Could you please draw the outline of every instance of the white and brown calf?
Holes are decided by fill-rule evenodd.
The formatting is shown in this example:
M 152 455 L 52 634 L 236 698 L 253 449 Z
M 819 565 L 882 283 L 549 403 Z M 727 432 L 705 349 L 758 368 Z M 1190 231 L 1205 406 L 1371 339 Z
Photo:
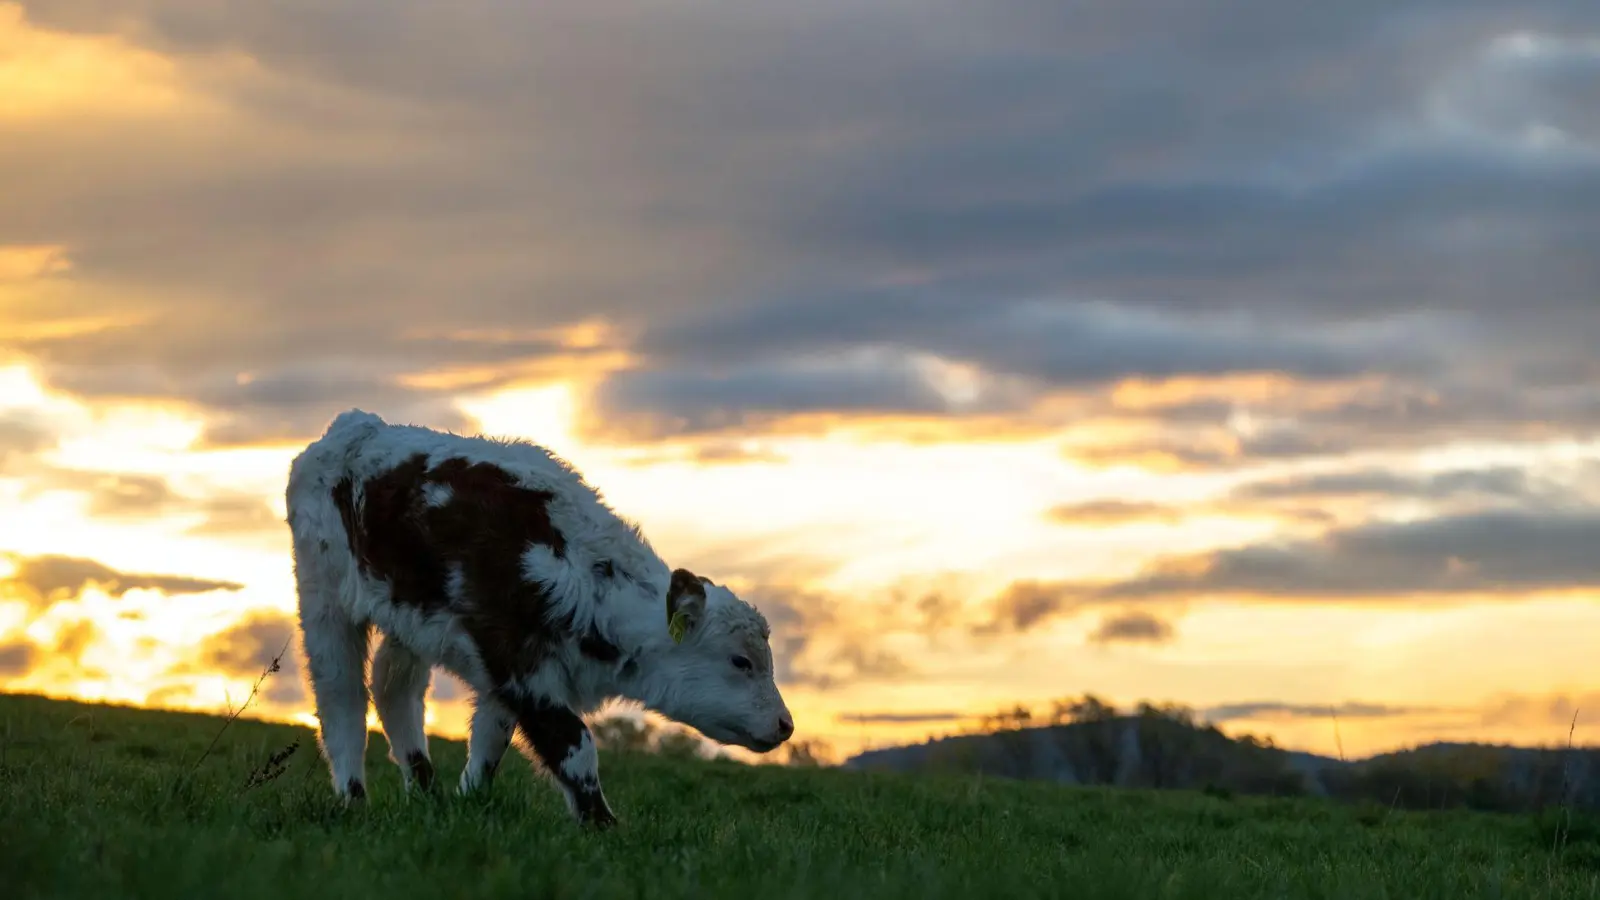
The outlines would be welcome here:
M 601 787 L 593 738 L 581 717 L 613 697 L 632 699 L 717 741 L 768 753 L 790 737 L 794 725 L 774 680 L 768 625 L 760 613 L 722 586 L 662 561 L 635 525 L 622 520 L 568 464 L 533 444 L 461 436 L 386 422 L 376 415 L 352 409 L 340 416 L 292 462 L 287 493 L 302 639 L 320 726 L 319 740 L 339 796 L 364 798 L 368 647 L 373 627 L 383 638 L 371 661 L 371 697 L 406 786 L 429 787 L 435 779 L 422 719 L 431 666 L 441 666 L 461 678 L 475 693 L 468 761 L 458 788 L 465 793 L 489 784 L 516 728 L 559 785 L 579 822 L 615 823 Z

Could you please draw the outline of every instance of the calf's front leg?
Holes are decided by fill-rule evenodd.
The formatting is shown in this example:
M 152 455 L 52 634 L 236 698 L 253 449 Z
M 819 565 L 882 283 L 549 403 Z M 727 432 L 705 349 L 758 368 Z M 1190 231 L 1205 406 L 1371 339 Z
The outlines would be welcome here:
M 467 764 L 463 770 L 459 786 L 459 793 L 466 794 L 488 788 L 508 747 L 517 723 L 516 715 L 509 710 L 491 693 L 480 693 L 475 701 L 475 708 L 471 719 Z
M 598 773 L 598 754 L 592 734 L 580 717 L 564 705 L 545 697 L 508 698 L 526 740 L 563 792 L 570 812 L 578 822 L 603 828 L 616 824 L 617 820 L 604 797 Z

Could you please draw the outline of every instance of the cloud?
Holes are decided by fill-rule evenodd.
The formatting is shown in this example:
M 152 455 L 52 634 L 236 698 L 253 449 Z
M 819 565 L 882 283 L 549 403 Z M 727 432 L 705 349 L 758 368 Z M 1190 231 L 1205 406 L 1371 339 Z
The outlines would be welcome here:
M 1521 499 L 1534 494 L 1534 484 L 1527 471 L 1513 467 L 1498 467 L 1489 469 L 1455 470 L 1425 474 L 1415 474 L 1376 469 L 1322 473 L 1251 482 L 1241 486 L 1232 493 L 1239 499 L 1269 500 L 1358 495 L 1379 495 L 1402 498 L 1437 500 L 1463 495 L 1496 498 Z
M 55 657 L 67 660 L 75 664 L 79 662 L 85 649 L 98 637 L 100 631 L 96 623 L 88 619 L 81 619 L 61 628 L 58 632 L 52 652 Z
M 17 461 L 37 454 L 53 445 L 56 440 L 51 432 L 43 426 L 15 413 L 0 414 L 0 474 L 4 474 Z
M 656 453 L 633 457 L 628 461 L 634 465 L 649 465 L 662 462 L 676 462 L 686 459 L 703 466 L 726 466 L 752 464 L 781 464 L 788 461 L 788 456 L 764 447 L 748 447 L 737 441 L 710 441 L 696 444 L 682 454 Z
M 1102 620 L 1088 638 L 1090 643 L 1103 645 L 1117 643 L 1163 643 L 1171 640 L 1174 634 L 1173 627 L 1164 620 L 1145 612 L 1135 611 L 1109 616 Z
M 1014 582 L 989 602 L 991 615 L 988 621 L 971 626 L 972 633 L 980 635 L 991 635 L 1008 631 L 1025 631 L 1051 618 L 1071 612 L 1079 606 L 1094 601 L 1083 596 L 1074 585 L 1029 580 Z
M 1098 599 L 1129 600 L 1239 594 L 1279 598 L 1340 599 L 1560 590 L 1600 585 L 1600 559 L 1592 551 L 1600 542 L 1600 512 L 1552 513 L 1493 511 L 1396 522 L 1379 521 L 1335 530 L 1317 538 L 1248 545 L 1198 556 L 1165 560 L 1138 577 L 1095 589 L 1091 594 Z
M 297 631 L 296 623 L 291 617 L 278 613 L 263 613 L 257 612 L 223 631 L 206 638 L 191 665 L 215 670 L 231 676 L 259 677 L 275 660 L 279 661 L 280 671 L 268 675 L 263 688 L 263 696 L 273 703 L 296 703 L 305 699 L 305 691 L 300 679 L 294 638 Z
M 190 530 L 195 533 L 234 535 L 286 534 L 287 526 L 283 518 L 258 497 L 246 495 L 226 495 L 209 497 L 198 504 L 205 514 L 205 518 Z
M 986 602 L 987 618 L 969 623 L 969 633 L 984 636 L 1029 630 L 1051 620 L 1099 607 L 1132 603 L 1180 604 L 1213 597 L 1272 601 L 1372 601 L 1500 595 L 1507 596 L 1600 587 L 1600 560 L 1593 548 L 1600 545 L 1600 514 L 1591 507 L 1576 510 L 1492 510 L 1399 521 L 1378 520 L 1333 529 L 1311 538 L 1282 538 L 1195 554 L 1162 557 L 1131 578 L 1101 582 L 1019 580 Z
M 1576 694 L 1558 693 L 1543 695 L 1511 694 L 1502 695 L 1485 702 L 1480 709 L 1481 723 L 1486 726 L 1511 726 L 1535 728 L 1553 726 L 1571 727 L 1575 717 L 1579 725 L 1595 721 L 1595 714 L 1600 712 L 1600 692 L 1585 692 Z
M 953 711 L 927 711 L 925 712 L 871 712 L 841 713 L 836 717 L 839 722 L 855 724 L 926 724 L 959 721 L 971 717 L 967 714 Z
M 1230 0 L 1202 11 L 1174 0 L 1099 0 L 1062 9 L 1030 0 L 964 5 L 808 3 L 599 8 L 579 2 L 427 8 L 354 0 L 335 13 L 206 0 L 49 0 L 4 8 L 27 83 L 62 83 L 62 109 L 0 115 L 0 245 L 67 247 L 67 262 L 29 275 L 32 300 L 7 307 L 4 345 L 33 357 L 50 383 L 86 396 L 179 399 L 203 410 L 210 442 L 303 441 L 349 404 L 440 427 L 468 427 L 453 397 L 523 379 L 596 377 L 596 421 L 634 440 L 704 429 L 770 429 L 789 416 L 833 413 L 1025 418 L 1051 392 L 1094 393 L 1119 380 L 1284 372 L 1307 384 L 1372 377 L 1438 406 L 1297 418 L 1219 453 L 1280 457 L 1474 436 L 1595 434 L 1593 285 L 1600 281 L 1600 105 L 1588 101 L 1600 11 L 1568 0 L 1352 3 L 1309 14 L 1265 0 Z M 113 75 L 70 82 L 46 48 L 64 46 Z M 1162 446 L 1215 446 L 1192 425 Z M 576 338 L 593 321 L 608 326 L 595 343 Z M 1249 43 L 1221 23 L 1251 21 Z
M 1140 409 L 1112 409 L 1078 426 L 1084 437 L 1068 444 L 1066 454 L 1093 465 L 1131 464 L 1164 469 L 1224 469 L 1255 463 L 1336 457 L 1357 451 L 1410 450 L 1471 440 L 1490 442 L 1535 442 L 1563 438 L 1587 439 L 1600 435 L 1600 374 L 1586 369 L 1571 372 L 1502 374 L 1503 386 L 1465 384 L 1454 375 L 1428 383 L 1385 380 L 1352 382 L 1332 401 L 1303 388 L 1273 396 L 1151 405 Z
M 472 422 L 454 407 L 451 390 L 408 387 L 397 380 L 409 367 L 379 358 L 372 359 L 373 371 L 347 374 L 309 371 L 295 364 L 263 359 L 265 371 L 215 377 L 198 363 L 189 363 L 194 371 L 150 372 L 117 366 L 90 368 L 88 362 L 96 358 L 137 359 L 136 351 L 124 345 L 125 336 L 96 334 L 23 344 L 24 349 L 43 361 L 43 372 L 57 388 L 95 399 L 110 400 L 174 397 L 196 405 L 208 414 L 202 441 L 211 444 L 290 443 L 319 434 L 336 414 L 353 406 L 384 410 L 389 418 L 457 432 L 473 430 Z M 182 360 L 186 355 L 181 348 L 169 348 L 173 359 Z M 154 364 L 174 366 L 183 364 L 161 360 Z M 381 370 L 385 364 L 393 369 L 390 375 Z M 498 381 L 485 382 L 482 386 L 493 387 Z
M 16 569 L 12 575 L 0 581 L 0 585 L 14 589 L 37 607 L 77 598 L 92 586 L 118 599 L 133 590 L 151 590 L 171 596 L 225 591 L 232 592 L 242 590 L 244 586 L 237 583 L 177 575 L 122 572 L 90 559 L 56 555 L 28 556 L 9 555 Z
M 651 437 L 748 426 L 765 419 L 808 413 L 946 413 L 957 405 L 941 393 L 930 377 L 906 359 L 868 357 L 856 360 L 801 361 L 771 366 L 754 365 L 713 372 L 637 369 L 619 373 L 605 380 L 591 398 L 590 430 L 606 430 L 608 423 L 622 422 L 634 436 Z
M 1171 523 L 1181 521 L 1184 516 L 1184 509 L 1156 503 L 1106 499 L 1056 505 L 1046 512 L 1046 517 L 1059 524 L 1090 527 L 1102 527 L 1137 522 L 1157 521 Z
M 25 640 L 20 639 L 0 644 L 0 676 L 25 676 L 38 663 L 42 655 L 33 644 Z
M 1329 704 L 1308 704 L 1277 701 L 1261 701 L 1213 706 L 1200 711 L 1203 718 L 1217 724 L 1240 720 L 1285 719 L 1378 719 L 1406 717 L 1456 711 L 1430 706 L 1394 705 L 1351 701 Z
M 90 497 L 89 511 L 91 515 L 109 517 L 130 517 L 142 518 L 171 507 L 177 498 L 163 477 L 114 473 L 81 473 L 89 483 Z
M 765 584 L 739 593 L 767 616 L 771 630 L 777 682 L 782 686 L 826 690 L 838 685 L 877 681 L 897 681 L 921 676 L 922 672 L 900 653 L 883 645 L 886 632 L 905 628 L 902 611 L 893 598 L 877 603 L 859 598 L 848 606 L 848 614 L 842 614 L 847 604 L 841 598 L 793 587 Z
M 204 663 L 231 674 L 258 674 L 288 648 L 292 648 L 296 625 L 290 617 L 279 614 L 258 614 L 207 639 L 200 658 Z
M 638 349 L 670 365 L 615 374 L 598 391 L 596 401 L 608 415 L 711 405 L 792 413 L 862 408 L 905 413 L 954 413 L 1025 407 L 1026 392 L 1017 385 L 1083 387 L 1102 386 L 1126 378 L 1285 372 L 1311 379 L 1351 377 L 1378 368 L 1381 360 L 1393 369 L 1416 350 L 1358 329 L 1342 335 L 1336 327 L 1309 334 L 1298 329 L 1276 330 L 1240 316 L 1197 318 L 1135 310 L 1104 303 L 1044 302 L 974 304 L 966 297 L 930 300 L 916 292 L 906 290 L 878 295 L 784 301 L 739 313 L 717 312 L 670 322 L 646 334 Z M 966 389 L 975 395 L 960 403 L 926 376 L 893 368 L 882 370 L 879 383 L 847 383 L 852 368 L 818 352 L 849 361 L 867 353 L 880 360 L 891 351 L 906 359 L 920 358 L 973 367 L 985 376 Z M 711 363 L 731 366 L 725 374 L 713 374 L 702 367 Z M 643 394 L 629 388 L 641 383 L 652 388 Z
M 176 491 L 165 477 L 155 475 L 72 469 L 43 466 L 31 470 L 26 491 L 63 490 L 87 494 L 89 499 L 86 512 L 95 517 L 138 520 L 158 517 L 200 515 L 201 519 L 190 528 L 191 533 L 223 534 L 228 536 L 282 534 L 285 528 L 283 520 L 261 497 L 226 489 L 213 489 L 199 496 Z

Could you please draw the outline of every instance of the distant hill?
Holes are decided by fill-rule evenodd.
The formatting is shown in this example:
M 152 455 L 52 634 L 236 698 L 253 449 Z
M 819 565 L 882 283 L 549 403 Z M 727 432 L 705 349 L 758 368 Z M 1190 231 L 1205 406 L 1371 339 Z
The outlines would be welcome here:
M 1499 811 L 1532 811 L 1560 805 L 1565 795 L 1575 808 L 1600 810 L 1600 750 L 1593 748 L 1551 749 L 1475 744 L 1441 743 L 1350 761 L 1283 749 L 1251 737 L 1231 738 L 1214 727 L 1153 713 L 1105 717 L 1099 720 L 953 736 L 912 745 L 866 751 L 842 763 L 849 770 L 977 774 L 1071 784 L 1198 790 L 1220 793 L 1323 796 L 1414 809 L 1465 808 Z

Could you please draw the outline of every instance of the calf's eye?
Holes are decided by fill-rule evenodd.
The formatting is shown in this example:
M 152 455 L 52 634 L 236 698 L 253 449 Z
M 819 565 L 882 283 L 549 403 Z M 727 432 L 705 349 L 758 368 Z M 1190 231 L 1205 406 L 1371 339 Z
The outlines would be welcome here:
M 751 662 L 747 657 L 740 655 L 736 655 L 731 658 L 732 665 L 739 670 L 748 672 L 753 670 L 753 666 Z

